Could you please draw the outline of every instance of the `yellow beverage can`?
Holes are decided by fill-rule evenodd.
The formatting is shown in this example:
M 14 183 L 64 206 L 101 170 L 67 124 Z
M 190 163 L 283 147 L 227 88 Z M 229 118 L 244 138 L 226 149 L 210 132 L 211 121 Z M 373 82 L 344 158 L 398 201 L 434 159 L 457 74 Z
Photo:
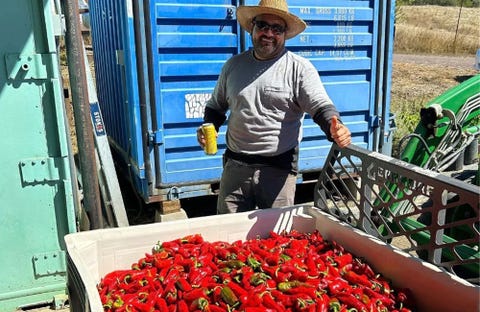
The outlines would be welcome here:
M 206 143 L 204 149 L 206 154 L 209 155 L 215 155 L 217 152 L 217 146 L 216 131 L 214 126 L 213 123 L 204 123 L 206 124 L 202 124 L 202 131 L 205 137 Z

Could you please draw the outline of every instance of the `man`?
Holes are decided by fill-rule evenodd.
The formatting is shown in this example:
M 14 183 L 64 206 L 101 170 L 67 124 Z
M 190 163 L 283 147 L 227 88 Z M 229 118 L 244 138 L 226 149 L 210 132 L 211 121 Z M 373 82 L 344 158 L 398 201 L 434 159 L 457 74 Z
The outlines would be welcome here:
M 213 123 L 217 131 L 226 119 L 227 111 L 230 111 L 226 136 L 227 149 L 224 155 L 224 168 L 220 183 L 217 210 L 218 214 L 240 212 L 256 209 L 290 206 L 294 204 L 298 161 L 299 143 L 302 137 L 302 124 L 305 113 L 309 113 L 331 141 L 335 142 L 342 148 L 351 143 L 351 132 L 339 121 L 339 113 L 326 93 L 317 71 L 308 60 L 285 49 L 285 40 L 293 37 L 304 31 L 306 25 L 304 21 L 289 12 L 286 0 L 261 0 L 258 6 L 240 6 L 237 11 L 237 19 L 242 28 L 251 34 L 254 49 L 232 57 L 224 65 L 211 98 L 206 105 L 204 116 L 204 123 Z M 197 132 L 198 143 L 204 148 L 205 138 L 200 128 Z

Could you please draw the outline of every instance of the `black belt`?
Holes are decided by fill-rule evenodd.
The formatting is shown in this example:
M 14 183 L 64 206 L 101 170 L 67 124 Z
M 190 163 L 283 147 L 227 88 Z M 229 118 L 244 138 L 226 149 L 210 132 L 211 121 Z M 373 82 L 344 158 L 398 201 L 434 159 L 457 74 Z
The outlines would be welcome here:
M 232 159 L 251 165 L 264 165 L 287 169 L 291 170 L 295 172 L 298 170 L 298 146 L 281 154 L 273 156 L 267 156 L 251 154 L 239 153 L 234 152 L 227 148 L 225 152 L 225 157 Z

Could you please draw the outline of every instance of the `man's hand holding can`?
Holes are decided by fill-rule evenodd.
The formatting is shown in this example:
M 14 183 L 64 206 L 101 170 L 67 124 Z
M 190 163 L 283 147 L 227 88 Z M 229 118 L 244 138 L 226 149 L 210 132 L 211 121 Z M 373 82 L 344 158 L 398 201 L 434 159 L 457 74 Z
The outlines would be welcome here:
M 204 150 L 207 155 L 214 155 L 218 152 L 217 145 L 217 137 L 218 135 L 213 124 L 211 123 L 205 123 L 200 126 L 197 130 L 197 140 L 200 145 Z

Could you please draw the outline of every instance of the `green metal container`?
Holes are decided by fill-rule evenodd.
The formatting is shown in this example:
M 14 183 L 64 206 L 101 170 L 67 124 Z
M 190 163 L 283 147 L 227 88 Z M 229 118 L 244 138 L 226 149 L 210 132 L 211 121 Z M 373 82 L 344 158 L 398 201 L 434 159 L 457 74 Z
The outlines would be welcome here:
M 59 21 L 53 1 L 47 0 L 2 1 L 0 13 L 0 199 L 0 312 L 14 311 L 18 307 L 48 302 L 54 302 L 53 298 L 66 294 L 66 269 L 64 236 L 76 231 L 76 195 L 75 172 L 72 168 L 72 157 L 63 97 L 62 81 L 59 69 L 56 34 L 60 33 Z

